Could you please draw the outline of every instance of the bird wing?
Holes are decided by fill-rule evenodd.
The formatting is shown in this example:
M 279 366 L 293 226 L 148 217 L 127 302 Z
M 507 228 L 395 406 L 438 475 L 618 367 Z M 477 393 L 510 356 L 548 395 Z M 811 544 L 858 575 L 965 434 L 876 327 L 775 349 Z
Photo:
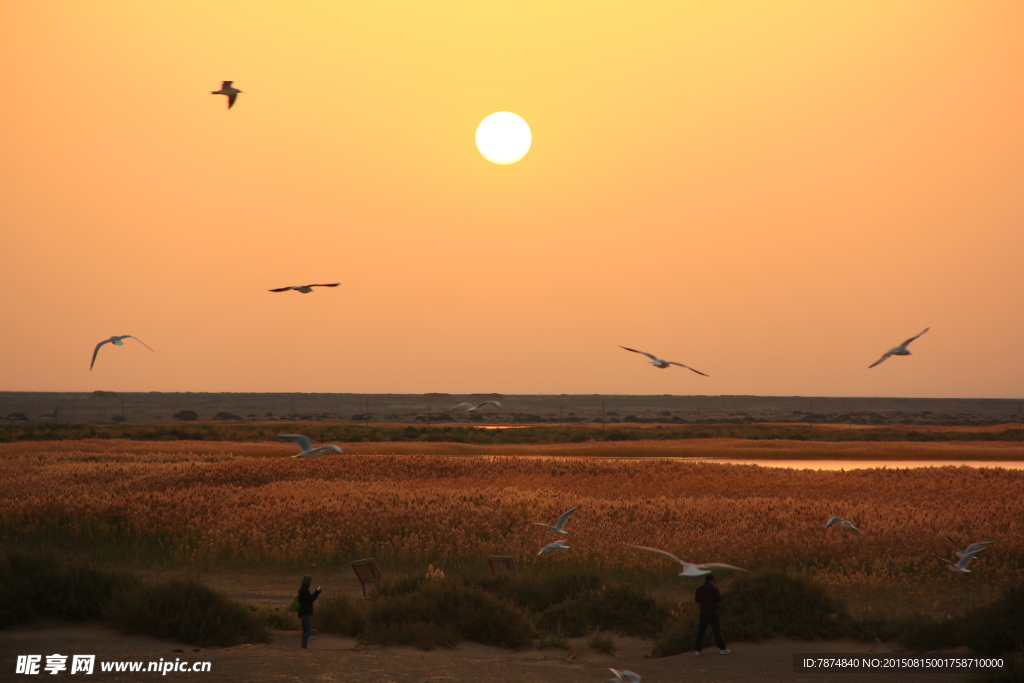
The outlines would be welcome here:
M 579 505 L 568 510 L 558 517 L 555 527 L 561 529 L 573 513 L 577 510 Z
M 972 553 L 970 554 L 966 554 L 962 557 L 959 560 L 954 566 L 955 566 L 961 569 L 966 569 L 973 561 L 977 559 L 977 553 Z
M 107 343 L 111 342 L 108 338 L 107 340 L 102 341 L 96 345 L 92 358 L 90 365 L 90 371 L 93 367 L 100 347 Z
M 237 93 L 232 93 L 228 95 L 228 110 L 232 107 L 235 102 L 237 97 Z
M 930 327 L 924 330 L 915 336 L 908 339 L 901 344 L 900 347 L 905 349 L 907 345 L 908 345 L 915 340 L 924 334 L 929 331 Z
M 453 410 L 462 409 L 470 409 L 474 407 L 473 405 L 467 402 L 464 402 L 450 408 L 446 412 Z
M 329 284 L 315 284 L 307 285 L 310 287 L 336 287 L 340 285 L 342 283 L 331 283 Z
M 233 81 L 222 81 L 222 89 L 225 89 L 231 87 L 233 83 Z
M 961 548 L 957 547 L 957 549 L 966 554 L 973 554 L 977 555 L 986 550 L 988 546 L 995 542 L 977 542 L 971 544 L 965 548 Z
M 697 565 L 697 567 L 702 570 L 712 570 L 716 569 L 741 571 L 746 572 L 750 571 L 736 566 L 722 563 L 708 563 Z
M 939 561 L 952 566 L 955 564 L 951 562 L 950 561 L 940 557 L 933 555 L 932 556 L 933 558 L 939 560 Z
M 669 365 L 674 365 L 688 369 L 700 375 L 707 377 L 708 375 L 697 370 L 689 366 L 676 362 L 668 362 Z
M 488 400 L 480 403 L 472 407 L 472 410 L 475 411 L 479 409 L 484 405 L 491 404 L 495 406 L 500 409 L 502 407 L 500 403 L 492 400 Z
M 672 560 L 685 567 L 686 565 L 691 564 L 684 561 L 672 554 L 662 550 L 649 547 L 630 544 L 627 546 L 648 551 L 663 556 Z
M 267 291 L 274 292 L 282 292 L 294 289 L 294 287 L 290 286 L 286 287 L 284 287 L 275 289 L 271 289 Z
M 139 339 L 131 335 L 126 335 L 122 338 L 130 338 L 134 339 L 153 352 L 156 352 L 153 349 Z
M 882 363 L 892 355 L 891 352 L 886 352 L 880 359 L 868 367 L 868 370 Z
M 825 528 L 827 528 L 834 524 L 846 521 L 842 518 L 836 516 L 832 516 L 825 524 Z
M 628 351 L 641 354 L 646 356 L 652 360 L 660 360 L 655 356 L 649 353 L 633 349 L 626 347 L 620 345 L 620 347 Z
M 965 549 L 958 545 L 951 537 L 947 536 L 946 535 L 947 540 L 951 543 L 958 552 L 965 552 Z
M 304 435 L 281 434 L 276 437 L 291 441 L 297 444 L 301 448 L 304 453 L 312 451 L 312 446 L 309 438 Z

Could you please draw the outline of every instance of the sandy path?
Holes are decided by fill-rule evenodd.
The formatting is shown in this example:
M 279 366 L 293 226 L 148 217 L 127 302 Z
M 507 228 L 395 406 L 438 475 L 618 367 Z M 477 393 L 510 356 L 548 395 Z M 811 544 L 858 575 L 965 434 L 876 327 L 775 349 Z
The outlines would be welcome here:
M 194 653 L 191 647 L 140 636 L 124 636 L 102 625 L 42 622 L 0 632 L 0 681 L 31 680 L 14 674 L 17 654 L 96 654 L 97 662 L 119 660 L 151 661 L 180 659 L 212 662 L 210 673 L 169 673 L 166 678 L 210 681 L 344 681 L 408 683 L 498 683 L 526 681 L 541 683 L 595 683 L 607 680 L 609 666 L 634 670 L 651 682 L 746 683 L 783 681 L 885 683 L 901 681 L 950 682 L 959 680 L 961 674 L 949 670 L 923 673 L 899 672 L 793 673 L 792 654 L 838 652 L 863 653 L 888 651 L 881 646 L 845 641 L 800 642 L 777 639 L 756 644 L 738 643 L 730 656 L 721 656 L 712 648 L 701 658 L 688 654 L 658 659 L 643 659 L 651 644 L 636 638 L 619 638 L 617 656 L 588 652 L 582 638 L 570 641 L 579 657 L 572 661 L 564 650 L 530 650 L 518 652 L 466 643 L 453 650 L 424 652 L 411 648 L 358 647 L 353 639 L 315 634 L 309 651 L 299 649 L 299 632 L 275 632 L 272 644 L 206 649 Z M 97 663 L 97 679 L 150 680 L 157 674 L 101 673 Z M 171 652 L 180 646 L 185 653 Z

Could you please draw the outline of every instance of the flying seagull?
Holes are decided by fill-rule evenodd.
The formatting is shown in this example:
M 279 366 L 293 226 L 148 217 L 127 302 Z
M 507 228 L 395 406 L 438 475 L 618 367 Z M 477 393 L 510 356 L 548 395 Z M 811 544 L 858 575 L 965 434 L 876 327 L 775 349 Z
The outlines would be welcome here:
M 276 437 L 286 439 L 295 443 L 301 448 L 301 452 L 290 457 L 295 458 L 313 458 L 322 456 L 329 452 L 333 452 L 339 454 L 343 453 L 341 448 L 332 444 L 313 449 L 309 438 L 304 435 L 281 434 Z
M 931 327 L 927 328 L 917 335 L 908 339 L 898 346 L 893 348 L 888 351 L 877 361 L 868 367 L 868 370 L 880 364 L 886 360 L 891 356 L 895 355 L 900 356 L 904 356 L 911 355 L 911 353 L 906 347 L 911 343 L 927 332 Z
M 842 527 L 853 531 L 857 538 L 858 542 L 862 547 L 862 543 L 860 535 L 860 531 L 852 522 L 836 516 L 832 516 L 825 524 L 823 528 L 827 528 L 837 523 Z
M 969 545 L 965 548 L 961 547 L 947 535 L 947 539 L 956 549 L 955 555 L 959 558 L 961 558 L 967 555 L 977 555 L 988 549 L 988 546 L 995 543 L 990 541 L 982 542 L 976 542 Z
M 631 547 L 640 549 L 660 555 L 670 559 L 681 565 L 684 569 L 677 576 L 694 577 L 703 576 L 709 574 L 715 569 L 726 570 L 734 570 L 747 572 L 748 570 L 728 564 L 718 563 L 712 563 L 696 564 L 687 562 L 680 559 L 674 555 L 665 551 L 649 547 L 630 544 L 625 544 Z
M 549 551 L 561 549 L 570 549 L 570 546 L 566 545 L 564 541 L 559 540 L 551 543 L 542 548 L 538 553 L 538 556 L 543 554 Z
M 233 81 L 223 81 L 222 84 L 221 89 L 217 91 L 212 91 L 211 94 L 220 95 L 226 95 L 228 99 L 228 110 L 232 107 L 236 100 L 238 94 L 243 92 L 232 86 Z
M 90 365 L 90 370 L 93 369 L 94 364 L 99 350 L 104 344 L 111 343 L 117 346 L 123 346 L 124 344 L 123 340 L 129 338 L 134 339 L 153 352 L 154 350 L 139 339 L 134 337 L 131 335 L 123 335 L 117 336 L 115 335 L 97 344 L 94 351 Z
M 494 405 L 497 408 L 501 410 L 502 406 L 500 402 L 492 400 L 488 400 L 475 405 L 467 402 L 464 402 L 450 408 L 444 412 L 449 412 L 453 410 L 466 409 L 466 412 L 472 413 L 477 411 L 484 406 L 490 404 Z
M 271 292 L 281 292 L 293 290 L 303 293 L 311 293 L 313 287 L 336 287 L 340 285 L 340 283 L 332 283 L 328 284 L 313 284 L 298 286 L 291 286 L 267 290 Z
M 637 674 L 629 670 L 620 670 L 613 668 L 608 668 L 616 678 L 608 679 L 607 683 L 618 683 L 622 682 L 627 683 L 640 683 L 641 677 Z
M 648 363 L 660 369 L 667 369 L 670 365 L 674 365 L 688 369 L 707 378 L 707 375 L 693 368 L 677 362 L 671 361 L 666 361 L 658 358 L 652 354 L 626 347 L 620 345 L 620 348 L 636 353 L 644 355 L 651 359 Z
M 559 517 L 554 526 L 536 522 L 534 524 L 545 527 L 547 529 L 555 533 L 567 535 L 569 532 L 564 531 L 563 527 L 571 515 L 577 510 L 579 506 L 576 506 L 566 511 Z
M 979 553 L 964 554 L 956 563 L 951 562 L 942 558 L 933 555 L 935 558 L 946 564 L 946 568 L 951 571 L 962 574 L 971 573 L 971 570 L 967 568 L 977 557 Z

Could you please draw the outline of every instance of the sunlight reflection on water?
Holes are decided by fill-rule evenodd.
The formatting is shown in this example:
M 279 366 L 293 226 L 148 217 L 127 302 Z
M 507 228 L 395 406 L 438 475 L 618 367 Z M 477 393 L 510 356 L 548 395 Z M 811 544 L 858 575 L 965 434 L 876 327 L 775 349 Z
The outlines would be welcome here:
M 845 470 L 879 468 L 902 469 L 933 467 L 959 467 L 963 466 L 979 468 L 1000 468 L 1018 470 L 1024 470 L 1024 462 L 1019 461 L 963 460 L 797 460 L 761 459 L 700 458 L 680 458 L 701 462 L 746 465 L 781 468 L 827 470 Z

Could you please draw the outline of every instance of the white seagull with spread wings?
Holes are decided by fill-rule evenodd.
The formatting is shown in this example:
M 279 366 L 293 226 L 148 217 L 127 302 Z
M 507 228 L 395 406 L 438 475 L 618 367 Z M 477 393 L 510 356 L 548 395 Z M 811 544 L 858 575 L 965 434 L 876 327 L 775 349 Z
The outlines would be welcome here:
M 220 95 L 226 95 L 228 99 L 228 104 L 227 108 L 230 109 L 236 101 L 237 95 L 243 92 L 232 86 L 233 81 L 222 81 L 222 86 L 220 90 L 211 92 L 211 94 Z
M 641 677 L 636 673 L 629 670 L 620 670 L 613 668 L 608 668 L 616 678 L 608 679 L 607 683 L 640 683 Z
M 968 569 L 968 566 L 977 558 L 981 551 L 964 555 L 955 563 L 933 555 L 937 559 L 946 564 L 947 569 L 953 572 L 962 574 L 971 573 L 972 570 Z
M 868 367 L 869 370 L 880 364 L 893 355 L 900 356 L 904 356 L 911 355 L 911 352 L 906 348 L 909 344 L 917 339 L 927 332 L 931 327 L 927 328 L 917 335 L 908 339 L 898 346 L 893 348 L 888 351 L 877 361 Z
M 108 339 L 102 341 L 96 345 L 90 365 L 90 370 L 92 370 L 99 350 L 104 344 L 111 343 L 117 346 L 124 346 L 123 340 L 129 338 L 134 339 L 150 350 L 155 352 L 154 350 L 139 339 L 134 337 L 131 335 L 121 335 L 119 336 L 113 336 Z
M 534 522 L 535 525 L 541 526 L 555 533 L 567 535 L 569 533 L 562 528 L 573 513 L 577 510 L 579 506 L 576 506 L 563 513 L 557 520 L 555 525 L 553 526 L 538 522 Z
M 660 555 L 670 559 L 681 565 L 684 569 L 677 576 L 694 577 L 703 576 L 709 574 L 715 569 L 740 571 L 747 572 L 748 570 L 732 565 L 720 563 L 709 563 L 697 564 L 684 561 L 672 554 L 655 548 L 630 544 L 625 544 L 631 547 L 640 549 Z
M 286 439 L 295 443 L 300 447 L 301 452 L 290 457 L 295 458 L 313 458 L 322 456 L 329 452 L 340 454 L 344 452 L 341 448 L 332 444 L 313 449 L 310 439 L 306 435 L 279 434 L 276 438 Z
M 291 286 L 267 290 L 271 292 L 281 292 L 293 290 L 303 293 L 311 293 L 313 287 L 336 287 L 340 285 L 340 283 L 332 283 L 328 284 L 313 284 L 298 286 Z
M 649 353 L 625 347 L 620 345 L 620 348 L 636 353 L 644 355 L 651 359 L 648 363 L 660 369 L 667 369 L 669 366 L 674 365 L 688 369 L 700 375 L 707 377 L 708 375 L 689 366 L 677 362 L 662 360 Z
M 855 525 L 855 524 L 847 520 L 834 515 L 825 523 L 824 528 L 827 528 L 837 523 L 843 528 L 852 530 L 855 534 L 859 544 L 862 545 L 860 534 L 860 530 Z
M 570 549 L 570 546 L 566 545 L 565 541 L 560 540 L 551 543 L 542 548 L 538 553 L 538 556 L 550 551 L 554 550 L 563 549 Z
M 475 405 L 467 402 L 464 402 L 452 407 L 445 411 L 446 413 L 455 410 L 464 409 L 469 413 L 476 412 L 484 406 L 490 404 L 495 406 L 496 408 L 501 409 L 502 405 L 500 402 L 492 400 L 487 400 Z
M 988 546 L 995 543 L 990 541 L 972 543 L 965 548 L 960 546 L 947 535 L 947 539 L 954 546 L 956 550 L 955 554 L 959 559 L 967 555 L 977 555 L 988 549 Z

